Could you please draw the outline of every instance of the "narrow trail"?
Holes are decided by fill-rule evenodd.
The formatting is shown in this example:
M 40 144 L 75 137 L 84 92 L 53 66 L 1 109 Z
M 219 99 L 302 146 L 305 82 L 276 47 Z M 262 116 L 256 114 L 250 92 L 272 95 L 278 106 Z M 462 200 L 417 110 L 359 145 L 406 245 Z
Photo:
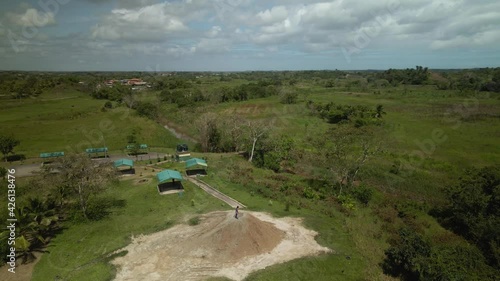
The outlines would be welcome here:
M 206 183 L 193 177 L 187 177 L 187 180 L 191 182 L 199 187 L 211 195 L 223 201 L 233 208 L 237 208 L 235 207 L 238 206 L 241 208 L 246 208 L 246 206 L 234 199 L 226 195 L 212 187 Z
M 176 138 L 186 140 L 191 142 L 196 143 L 197 141 L 191 137 L 185 134 L 179 132 L 175 129 L 167 124 L 165 124 L 164 127 L 166 129 L 176 137 Z

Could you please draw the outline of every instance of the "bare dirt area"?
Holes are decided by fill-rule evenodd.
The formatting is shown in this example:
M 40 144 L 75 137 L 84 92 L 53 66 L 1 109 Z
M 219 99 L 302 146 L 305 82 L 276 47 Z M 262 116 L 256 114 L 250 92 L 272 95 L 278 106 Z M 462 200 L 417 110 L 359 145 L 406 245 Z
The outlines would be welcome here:
M 36 264 L 39 260 L 41 256 L 41 253 L 35 253 L 35 257 L 36 257 L 35 261 L 25 264 L 17 264 L 15 269 L 15 273 L 10 272 L 8 271 L 9 267 L 8 265 L 3 265 L 5 266 L 0 267 L 0 280 L 5 281 L 27 281 L 31 280 L 33 270 Z
M 302 257 L 324 253 L 331 252 L 328 248 L 320 246 L 315 240 L 316 232 L 303 227 L 301 219 L 297 218 L 274 218 L 267 213 L 247 212 L 241 212 L 239 219 L 235 219 L 232 211 L 214 212 L 201 216 L 199 225 L 190 226 L 184 224 L 150 235 L 133 238 L 131 244 L 119 251 L 128 250 L 127 255 L 115 259 L 112 263 L 117 266 L 117 274 L 115 280 L 203 280 L 210 277 L 223 276 L 235 280 L 242 280 L 251 272 L 265 268 L 271 265 L 281 263 Z

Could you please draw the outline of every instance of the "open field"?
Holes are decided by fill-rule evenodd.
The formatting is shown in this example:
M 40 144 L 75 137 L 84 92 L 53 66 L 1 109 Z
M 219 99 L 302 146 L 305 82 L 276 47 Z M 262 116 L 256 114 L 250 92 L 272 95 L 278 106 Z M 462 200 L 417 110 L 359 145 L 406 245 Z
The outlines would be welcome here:
M 220 249 L 225 256 L 216 256 L 206 264 L 200 259 L 200 274 L 193 277 L 201 280 L 216 275 L 243 280 L 399 280 L 387 274 L 381 266 L 400 229 L 406 227 L 414 230 L 433 246 L 470 247 L 470 242 L 442 226 L 433 213 L 437 207 L 446 206 L 446 188 L 457 185 L 465 169 L 498 165 L 500 157 L 500 100 L 497 93 L 438 90 L 432 85 L 403 85 L 380 88 L 348 87 L 349 81 L 339 83 L 328 89 L 308 78 L 293 85 L 284 84 L 279 91 L 298 93 L 296 102 L 284 105 L 281 93 L 239 101 L 214 102 L 207 99 L 183 106 L 167 100 L 160 100 L 161 92 L 157 90 L 145 90 L 134 95 L 136 102 L 156 104 L 157 118 L 140 117 L 137 110 L 130 109 L 114 100 L 112 109 L 103 109 L 105 100 L 94 99 L 80 91 L 68 90 L 48 91 L 37 97 L 22 99 L 3 99 L 0 105 L 0 126 L 4 132 L 12 134 L 22 142 L 14 150 L 16 154 L 26 156 L 26 160 L 0 164 L 4 167 L 40 162 L 39 153 L 57 151 L 82 152 L 85 148 L 107 146 L 114 155 L 123 155 L 128 135 L 136 130 L 139 143 L 147 143 L 152 151 L 173 154 L 177 143 L 188 143 L 195 157 L 205 158 L 209 166 L 207 175 L 203 181 L 246 206 L 245 212 L 264 212 L 271 215 L 277 224 L 281 221 L 298 222 L 317 234 L 310 245 L 329 248 L 332 252 L 294 259 L 283 259 L 279 264 L 255 262 L 254 266 L 246 265 L 252 258 L 238 252 L 238 247 Z M 135 268 L 134 259 L 151 258 L 155 263 L 164 259 L 174 259 L 170 252 L 183 243 L 193 248 L 207 246 L 208 255 L 214 255 L 211 247 L 250 233 L 235 226 L 230 219 L 212 214 L 231 214 L 230 207 L 186 180 L 184 194 L 158 195 L 155 174 L 164 169 L 184 171 L 185 163 L 167 162 L 151 166 L 157 159 L 136 161 L 136 175 L 123 178 L 95 197 L 96 202 L 103 202 L 107 215 L 98 220 L 82 221 L 69 218 L 62 222 L 62 230 L 53 237 L 36 265 L 31 280 L 118 280 L 152 271 L 151 277 L 163 281 L 161 274 L 169 274 L 164 264 L 153 270 L 145 263 Z M 320 158 L 320 140 L 330 137 L 329 132 L 345 126 L 357 130 L 352 124 L 330 124 L 307 105 L 330 103 L 342 106 L 365 106 L 372 109 L 382 104 L 384 113 L 378 126 L 374 126 L 378 133 L 375 139 L 381 148 L 360 170 L 354 183 L 341 193 L 328 161 Z M 265 141 L 273 147 L 281 145 L 277 140 L 288 139 L 293 143 L 294 160 L 273 170 L 248 161 L 249 141 L 243 141 L 239 151 L 204 153 L 201 144 L 179 139 L 163 126 L 167 125 L 180 134 L 203 143 L 200 124 L 211 114 L 216 117 L 261 122 L 269 126 Z M 209 76 L 192 83 L 194 89 L 198 89 L 205 95 L 213 94 L 223 87 L 238 87 L 255 81 L 235 78 L 227 83 Z M 25 204 L 32 198 L 49 195 L 52 187 L 48 184 L 32 185 L 31 179 L 18 179 L 18 204 Z M 263 227 L 263 232 L 277 239 L 266 242 L 260 232 L 251 237 L 265 244 L 249 250 L 255 258 L 273 251 L 283 237 L 274 229 Z M 245 267 L 245 274 L 236 275 L 224 269 L 225 258 L 234 258 L 238 266 Z M 372 193 L 367 203 L 354 198 L 354 191 L 367 187 Z M 183 252 L 182 258 L 191 261 L 199 258 L 195 250 Z M 210 236 L 205 223 L 225 237 Z M 246 221 L 258 230 L 262 221 Z M 181 266 L 176 269 L 180 275 L 187 269 Z M 216 277 L 208 280 L 231 280 Z M 222 133 L 214 139 L 228 137 Z M 242 245 L 249 241 L 237 240 Z
M 159 124 L 138 116 L 135 112 L 123 106 L 103 111 L 104 101 L 95 100 L 81 93 L 75 92 L 69 92 L 64 94 L 52 95 L 44 95 L 40 98 L 24 100 L 2 100 L 0 107 L 0 126 L 4 133 L 11 134 L 22 141 L 16 149 L 16 154 L 21 154 L 28 158 L 38 157 L 39 153 L 60 151 L 81 153 L 87 148 L 108 146 L 109 151 L 122 153 L 127 143 L 126 136 L 131 134 L 135 129 L 140 136 L 138 141 L 149 145 L 150 149 L 155 150 L 167 148 L 168 152 L 172 153 L 178 140 L 163 129 Z

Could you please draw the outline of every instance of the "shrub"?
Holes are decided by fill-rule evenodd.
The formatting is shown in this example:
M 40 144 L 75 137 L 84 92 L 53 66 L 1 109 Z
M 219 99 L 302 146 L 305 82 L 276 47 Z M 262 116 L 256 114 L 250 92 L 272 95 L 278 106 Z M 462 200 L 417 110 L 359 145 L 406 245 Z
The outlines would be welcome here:
M 373 189 L 369 187 L 364 185 L 360 185 L 359 187 L 353 189 L 351 193 L 352 193 L 353 197 L 357 199 L 358 201 L 366 206 L 369 203 L 373 196 Z
M 104 108 L 111 109 L 113 106 L 112 102 L 110 101 L 106 101 L 104 105 Z
M 298 94 L 295 92 L 287 92 L 283 94 L 282 93 L 280 100 L 281 103 L 284 104 L 293 104 L 297 103 L 298 98 Z
M 188 220 L 188 224 L 192 226 L 197 225 L 200 223 L 200 218 L 198 217 L 194 217 Z
M 3 167 L 0 167 L 0 178 L 5 179 L 5 177 L 7 174 L 7 169 Z
M 343 208 L 344 208 L 347 210 L 354 210 L 356 209 L 355 205 L 356 206 L 354 198 L 353 198 L 348 194 L 346 195 L 341 195 L 337 197 Z

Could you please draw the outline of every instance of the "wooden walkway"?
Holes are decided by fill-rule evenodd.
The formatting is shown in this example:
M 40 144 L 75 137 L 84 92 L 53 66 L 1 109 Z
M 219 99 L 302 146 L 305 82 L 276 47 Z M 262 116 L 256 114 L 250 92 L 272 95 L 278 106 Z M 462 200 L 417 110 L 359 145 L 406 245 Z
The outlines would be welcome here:
M 234 199 L 226 195 L 212 187 L 206 183 L 194 177 L 187 177 L 188 180 L 202 189 L 211 195 L 223 201 L 233 208 L 236 208 L 236 206 L 239 206 L 239 208 L 246 208 L 246 206 Z

